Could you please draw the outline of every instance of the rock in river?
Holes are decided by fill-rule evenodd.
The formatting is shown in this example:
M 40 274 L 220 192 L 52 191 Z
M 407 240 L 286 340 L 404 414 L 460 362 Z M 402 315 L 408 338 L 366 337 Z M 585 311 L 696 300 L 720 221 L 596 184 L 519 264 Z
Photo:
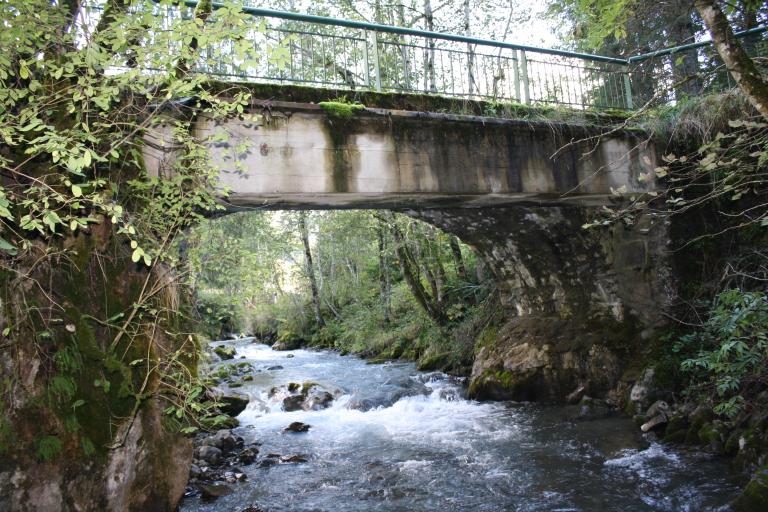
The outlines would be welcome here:
M 223 360 L 234 359 L 236 351 L 235 351 L 234 347 L 224 345 L 220 345 L 214 348 L 214 353 L 218 356 Z
M 307 432 L 311 427 L 310 425 L 300 422 L 293 422 L 284 430 L 287 432 Z

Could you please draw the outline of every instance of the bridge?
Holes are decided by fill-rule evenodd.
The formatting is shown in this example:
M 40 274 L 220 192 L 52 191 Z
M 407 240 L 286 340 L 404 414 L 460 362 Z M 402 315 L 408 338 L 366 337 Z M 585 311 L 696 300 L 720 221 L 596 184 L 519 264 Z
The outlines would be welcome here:
M 600 208 L 655 190 L 656 149 L 643 132 L 611 127 L 608 109 L 632 109 L 638 94 L 633 66 L 651 59 L 677 58 L 680 51 L 704 51 L 705 42 L 624 59 L 537 48 L 454 35 L 245 7 L 245 11 L 263 22 L 252 33 L 256 45 L 281 45 L 283 64 L 244 65 L 224 50 L 196 67 L 217 80 L 234 80 L 252 92 L 250 107 L 237 117 L 215 121 L 199 114 L 192 130 L 206 142 L 212 161 L 220 170 L 219 194 L 229 211 L 248 209 L 386 208 L 404 211 L 454 234 L 473 247 L 491 270 L 512 324 L 505 337 L 480 350 L 473 373 L 473 393 L 499 398 L 560 400 L 581 383 L 589 383 L 591 392 L 600 394 L 614 388 L 638 340 L 653 336 L 674 291 L 667 258 L 667 228 L 662 219 L 648 214 L 631 225 L 584 231 L 583 227 Z M 144 156 L 149 175 L 163 177 L 171 175 L 175 154 L 169 123 L 148 133 Z M 582 112 L 587 122 L 536 121 L 487 115 L 501 101 L 527 110 L 562 105 Z M 181 6 L 164 16 L 193 16 Z M 711 80 L 710 88 L 727 87 L 728 79 Z M 547 396 L 530 395 L 531 389 L 546 390 Z M 513 380 L 498 378 L 499 372 L 511 372 Z M 198 4 L 187 0 L 188 10 Z

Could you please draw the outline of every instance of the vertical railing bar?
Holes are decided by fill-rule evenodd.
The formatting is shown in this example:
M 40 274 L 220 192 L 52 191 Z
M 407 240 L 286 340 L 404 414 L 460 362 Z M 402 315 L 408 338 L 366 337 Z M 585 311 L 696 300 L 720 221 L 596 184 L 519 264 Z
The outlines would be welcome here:
M 520 51 L 521 59 L 520 63 L 521 67 L 521 76 L 523 91 L 523 104 L 531 104 L 530 90 L 530 86 L 528 73 L 528 69 L 527 56 L 525 51 Z
M 381 81 L 380 56 L 379 51 L 378 32 L 372 31 L 371 33 L 373 45 L 374 59 L 374 69 L 375 85 L 377 93 L 382 91 Z
M 369 90 L 371 89 L 370 84 L 370 62 L 368 44 L 368 34 L 364 30 L 362 42 L 364 53 L 364 75 L 363 73 L 365 87 Z
M 631 111 L 634 108 L 633 103 L 631 83 L 630 79 L 629 70 L 629 66 L 623 66 L 622 71 L 623 80 L 624 84 L 625 102 L 626 108 Z

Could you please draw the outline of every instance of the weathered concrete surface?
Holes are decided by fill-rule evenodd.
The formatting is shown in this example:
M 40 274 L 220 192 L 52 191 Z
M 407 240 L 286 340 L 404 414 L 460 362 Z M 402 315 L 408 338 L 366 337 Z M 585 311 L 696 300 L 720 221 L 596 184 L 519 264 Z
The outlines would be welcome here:
M 505 208 L 432 210 L 412 211 L 408 213 L 456 235 L 472 246 L 486 262 L 496 281 L 502 303 L 508 310 L 507 322 L 497 327 L 490 343 L 477 346 L 469 393 L 475 397 L 501 399 L 563 401 L 568 394 L 581 386 L 591 396 L 604 396 L 618 385 L 622 374 L 665 320 L 663 314 L 674 294 L 674 284 L 667 262 L 667 232 L 665 223 L 641 219 L 632 227 L 616 226 L 609 229 L 582 230 L 581 225 L 587 221 L 591 209 L 577 206 L 545 207 L 518 206 Z
M 516 203 L 547 204 L 576 201 L 580 204 L 602 204 L 615 190 L 628 194 L 650 190 L 655 186 L 652 179 L 641 181 L 640 175 L 652 176 L 656 161 L 653 149 L 640 135 L 622 131 L 600 138 L 594 130 L 564 124 L 375 109 L 368 109 L 348 119 L 337 117 L 312 104 L 273 103 L 271 108 L 243 114 L 242 118 L 218 123 L 202 117 L 195 126 L 197 134 L 208 141 L 213 161 L 221 170 L 221 186 L 229 191 L 226 201 L 234 206 L 286 208 L 383 208 L 481 206 Z M 150 174 L 163 175 L 171 173 L 172 153 L 163 152 L 165 135 L 155 133 L 145 155 Z

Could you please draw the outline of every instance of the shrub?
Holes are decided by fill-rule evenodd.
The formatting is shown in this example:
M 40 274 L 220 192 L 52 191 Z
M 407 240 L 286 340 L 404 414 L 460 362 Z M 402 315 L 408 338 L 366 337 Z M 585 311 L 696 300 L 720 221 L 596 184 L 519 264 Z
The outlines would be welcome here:
M 681 368 L 691 379 L 687 392 L 698 395 L 711 402 L 716 413 L 733 418 L 759 393 L 764 390 L 768 381 L 768 295 L 763 292 L 746 292 L 736 289 L 720 292 L 713 304 L 708 317 L 701 329 L 680 338 L 672 350 L 697 354 L 681 362 Z

